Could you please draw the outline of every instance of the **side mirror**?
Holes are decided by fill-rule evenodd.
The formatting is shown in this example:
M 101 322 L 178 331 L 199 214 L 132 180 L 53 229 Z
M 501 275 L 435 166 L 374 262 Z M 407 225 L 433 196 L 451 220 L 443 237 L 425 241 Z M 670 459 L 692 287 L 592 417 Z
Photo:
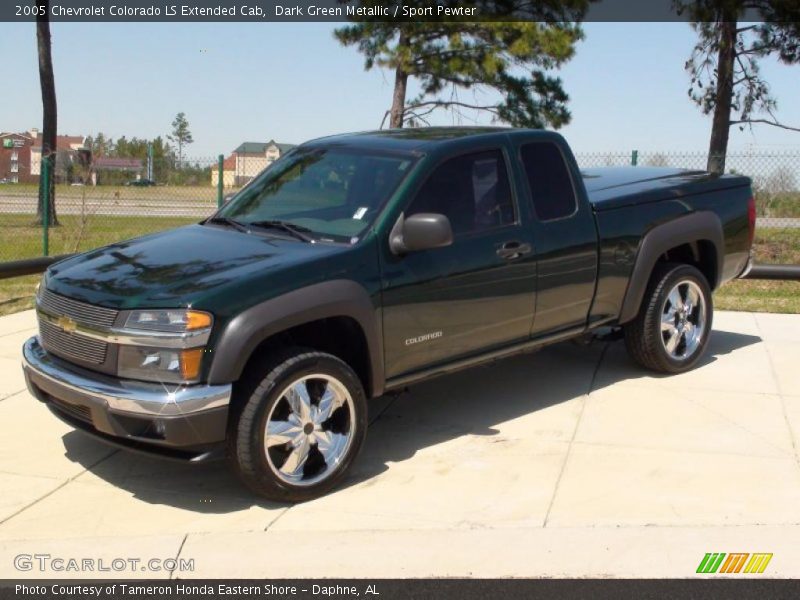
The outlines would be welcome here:
M 389 244 L 391 252 L 396 255 L 402 255 L 412 252 L 437 248 L 452 245 L 453 237 L 450 221 L 445 215 L 434 213 L 419 213 L 406 218 L 404 214 L 401 215 L 390 233 Z

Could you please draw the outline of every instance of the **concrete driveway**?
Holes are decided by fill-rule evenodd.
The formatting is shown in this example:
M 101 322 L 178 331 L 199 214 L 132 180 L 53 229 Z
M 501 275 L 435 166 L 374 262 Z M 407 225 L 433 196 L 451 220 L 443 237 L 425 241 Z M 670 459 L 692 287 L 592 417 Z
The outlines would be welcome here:
M 404 577 L 437 576 L 516 577 L 536 576 L 691 577 L 706 552 L 773 553 L 764 577 L 800 577 L 800 316 L 718 312 L 708 355 L 699 369 L 679 377 L 654 377 L 629 362 L 622 343 L 566 344 L 419 385 L 398 398 L 373 401 L 369 439 L 345 487 L 319 500 L 296 506 L 263 503 L 246 492 L 221 464 L 193 467 L 147 459 L 112 449 L 64 426 L 26 392 L 19 363 L 19 347 L 36 328 L 32 311 L 0 318 L 0 577 L 87 576 L 172 577 Z M 142 571 L 140 567 L 108 572 L 16 571 L 13 558 L 21 554 L 45 554 L 66 559 L 169 558 L 194 559 L 193 570 Z

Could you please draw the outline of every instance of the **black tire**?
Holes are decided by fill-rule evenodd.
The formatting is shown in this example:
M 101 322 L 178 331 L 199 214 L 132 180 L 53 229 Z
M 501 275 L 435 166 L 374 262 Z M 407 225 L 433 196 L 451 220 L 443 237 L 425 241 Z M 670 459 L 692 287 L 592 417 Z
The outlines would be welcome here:
M 633 360 L 643 367 L 657 372 L 674 374 L 684 372 L 693 368 L 701 358 L 709 341 L 713 322 L 713 301 L 710 287 L 704 275 L 694 266 L 684 264 L 666 263 L 657 266 L 648 285 L 639 313 L 633 321 L 624 325 L 624 336 L 627 349 Z M 684 282 L 693 282 L 702 297 L 704 312 L 704 325 L 699 342 L 692 352 L 677 360 L 666 348 L 669 332 L 662 333 L 662 313 L 670 307 L 668 296 L 675 287 Z
M 350 367 L 335 356 L 303 348 L 291 348 L 269 359 L 248 376 L 250 384 L 243 385 L 243 404 L 232 416 L 229 439 L 228 457 L 234 469 L 245 485 L 257 494 L 267 499 L 285 502 L 301 502 L 324 495 L 340 482 L 362 446 L 367 430 L 367 401 L 361 381 Z M 340 459 L 320 481 L 294 484 L 281 478 L 280 467 L 272 457 L 275 449 L 288 454 L 292 447 L 290 441 L 284 446 L 274 446 L 268 454 L 266 443 L 267 420 L 279 410 L 291 409 L 287 396 L 282 395 L 288 386 L 308 376 L 320 374 L 329 377 L 342 385 L 352 401 L 352 417 L 347 403 L 347 425 L 353 428 L 349 443 Z M 325 461 L 318 443 L 305 455 L 303 479 L 314 457 Z M 315 399 L 310 387 L 306 389 L 313 405 Z M 312 379 L 313 385 L 319 384 L 322 380 Z M 315 406 L 319 408 L 319 396 Z

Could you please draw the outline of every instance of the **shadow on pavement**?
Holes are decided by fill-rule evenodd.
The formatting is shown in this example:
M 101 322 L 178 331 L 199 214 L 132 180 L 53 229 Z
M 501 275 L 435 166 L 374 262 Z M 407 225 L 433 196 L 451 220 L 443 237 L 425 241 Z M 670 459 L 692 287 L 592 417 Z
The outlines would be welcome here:
M 654 376 L 635 366 L 624 354 L 624 342 L 595 343 L 587 347 L 564 342 L 537 353 L 522 355 L 418 384 L 389 403 L 372 403 L 373 408 L 380 406 L 382 413 L 370 415 L 371 424 L 364 448 L 341 487 L 347 487 L 370 480 L 387 469 L 389 464 L 409 459 L 420 450 L 466 435 L 498 436 L 496 425 L 576 398 L 620 381 Z M 67 457 L 81 464 L 95 476 L 145 502 L 172 506 L 202 513 L 228 513 L 256 506 L 275 508 L 283 505 L 260 500 L 243 487 L 224 461 L 198 465 L 175 463 L 121 451 L 96 464 L 85 463 L 86 446 L 103 444 L 84 434 L 74 430 L 63 437 Z M 738 349 L 760 342 L 759 337 L 724 331 L 715 331 L 698 369 Z

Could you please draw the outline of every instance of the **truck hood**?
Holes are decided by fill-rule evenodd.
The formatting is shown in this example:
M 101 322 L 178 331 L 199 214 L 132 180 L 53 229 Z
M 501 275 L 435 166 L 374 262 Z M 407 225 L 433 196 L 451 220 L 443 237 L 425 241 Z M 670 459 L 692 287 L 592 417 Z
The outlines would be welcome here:
M 348 247 L 339 245 L 313 244 L 271 236 L 244 233 L 212 226 L 191 225 L 185 227 L 113 244 L 55 263 L 48 271 L 47 288 L 54 292 L 93 304 L 119 309 L 200 306 L 209 295 L 240 286 L 245 290 L 280 271 L 311 261 L 321 260 Z M 252 287 L 244 295 L 256 295 Z

